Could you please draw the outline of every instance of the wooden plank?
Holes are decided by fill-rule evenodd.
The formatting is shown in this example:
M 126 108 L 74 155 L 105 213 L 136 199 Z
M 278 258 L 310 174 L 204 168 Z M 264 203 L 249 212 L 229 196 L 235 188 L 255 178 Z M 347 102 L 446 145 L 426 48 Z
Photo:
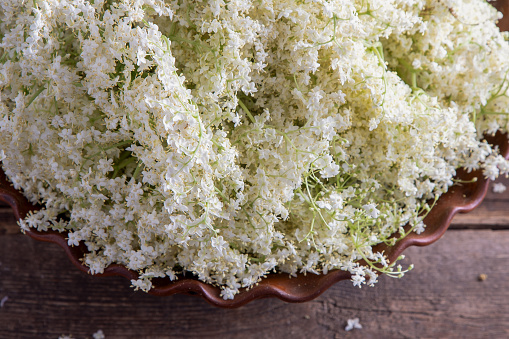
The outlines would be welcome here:
M 0 235 L 3 234 L 16 234 L 20 233 L 20 229 L 18 225 L 16 224 L 16 220 L 13 213 L 11 208 L 8 206 L 4 207 L 0 207 Z
M 455 215 L 450 227 L 452 229 L 509 229 L 509 179 L 504 177 L 497 179 L 494 183 L 491 183 L 485 198 L 482 204 L 472 211 L 464 214 L 463 213 Z M 497 193 L 493 192 L 493 187 L 495 183 L 499 183 L 504 184 L 508 189 L 502 193 Z
M 218 337 L 225 338 L 334 338 L 338 337 L 357 338 L 402 337 L 445 337 L 464 338 L 509 336 L 509 264 L 509 231 L 463 230 L 449 232 L 438 242 L 428 247 L 407 249 L 406 253 L 410 261 L 416 264 L 416 268 L 402 279 L 381 278 L 375 287 L 354 288 L 348 281 L 334 286 L 316 300 L 302 304 L 289 304 L 273 299 L 258 300 L 238 309 L 230 310 L 214 308 L 199 298 L 181 295 L 166 297 L 155 297 L 131 290 L 127 281 L 119 277 L 97 278 L 81 273 L 71 265 L 61 249 L 54 244 L 40 243 L 22 235 L 0 235 L 0 299 L 8 295 L 8 299 L 0 310 L 0 338 L 55 338 L 62 334 L 71 334 L 76 338 L 88 337 L 101 328 L 108 338 Z M 343 331 L 348 318 L 360 318 L 363 329 L 350 332 Z M 481 282 L 477 277 L 483 272 L 488 278 Z
M 456 215 L 450 227 L 452 229 L 479 229 L 483 228 L 494 229 L 509 229 L 509 222 L 508 203 L 503 201 L 494 201 L 490 203 L 486 202 L 474 210 L 468 213 Z

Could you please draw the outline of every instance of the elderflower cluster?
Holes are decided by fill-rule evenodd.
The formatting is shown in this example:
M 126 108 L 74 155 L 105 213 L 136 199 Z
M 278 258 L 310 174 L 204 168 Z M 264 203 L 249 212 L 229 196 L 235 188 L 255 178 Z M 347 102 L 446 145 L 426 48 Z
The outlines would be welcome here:
M 482 135 L 508 129 L 509 45 L 495 25 L 501 14 L 482 0 L 321 0 L 312 1 L 234 0 L 94 0 L 2 0 L 0 14 L 0 153 L 3 169 L 17 189 L 21 189 L 31 202 L 45 206 L 20 222 L 22 229 L 66 231 L 69 246 L 85 244 L 89 252 L 83 258 L 91 273 L 99 273 L 115 262 L 139 273 L 139 279 L 131 281 L 134 287 L 149 291 L 152 277 L 176 279 L 179 273 L 190 272 L 203 282 L 221 286 L 223 299 L 233 298 L 240 288 L 252 286 L 270 272 L 323 273 L 336 269 L 350 271 L 354 285 L 376 283 L 377 270 L 398 277 L 406 271 L 371 248 L 397 232 L 405 236 L 404 224 L 420 234 L 424 229 L 423 218 L 435 200 L 453 184 L 456 168 L 481 169 L 489 179 L 509 172 L 509 164 Z

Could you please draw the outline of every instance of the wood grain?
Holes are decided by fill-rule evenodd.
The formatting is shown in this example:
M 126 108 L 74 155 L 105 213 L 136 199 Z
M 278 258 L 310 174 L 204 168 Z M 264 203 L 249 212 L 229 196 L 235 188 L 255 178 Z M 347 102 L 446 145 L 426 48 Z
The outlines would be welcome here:
M 509 191 L 497 195 L 490 189 L 483 204 L 472 212 L 456 217 L 450 231 L 437 243 L 423 248 L 409 248 L 405 253 L 416 268 L 401 280 L 380 277 L 380 282 L 373 288 L 355 288 L 348 282 L 340 282 L 315 300 L 304 304 L 287 304 L 276 299 L 258 300 L 236 310 L 216 309 L 197 297 L 179 295 L 168 297 L 156 297 L 132 291 L 127 280 L 118 277 L 102 278 L 82 274 L 69 261 L 62 250 L 54 244 L 40 243 L 20 234 L 10 208 L 0 207 L 0 299 L 8 297 L 0 311 L 0 338 L 55 338 L 63 334 L 72 334 L 74 338 L 91 338 L 93 333 L 102 328 L 107 338 L 194 338 L 209 337 L 232 338 L 385 338 L 456 338 L 509 337 L 509 283 L 506 278 L 509 273 Z M 350 332 L 343 331 L 348 318 L 360 318 L 363 329 Z M 480 282 L 478 278 L 480 274 L 486 274 L 487 280 Z M 501 179 L 505 183 L 509 188 L 509 179 Z M 470 227 L 476 230 L 464 230 Z
M 62 334 L 71 334 L 76 338 L 90 338 L 95 331 L 102 328 L 107 338 L 219 337 L 224 338 L 328 338 L 345 337 L 358 338 L 385 337 L 390 338 L 413 337 L 456 338 L 509 337 L 509 284 L 507 277 L 509 270 L 509 231 L 473 230 L 448 231 L 439 242 L 425 248 L 411 248 L 406 251 L 408 262 L 413 262 L 417 267 L 402 279 L 381 278 L 376 287 L 355 288 L 348 282 L 338 283 L 316 300 L 303 304 L 289 304 L 273 299 L 258 300 L 238 309 L 228 310 L 214 308 L 199 298 L 182 295 L 166 297 L 156 297 L 133 291 L 125 279 L 116 277 L 100 278 L 82 274 L 71 265 L 60 248 L 54 244 L 40 243 L 19 234 L 5 234 L 0 237 L 0 299 L 5 296 L 9 298 L 0 310 L 0 338 L 56 338 Z M 363 329 L 350 332 L 343 331 L 348 318 L 360 318 Z M 480 274 L 487 274 L 487 279 L 481 282 L 477 279 Z
M 0 206 L 0 235 L 7 234 L 16 234 L 20 233 L 20 229 L 18 225 L 16 224 L 16 220 L 13 213 L 11 208 L 7 206 Z
M 450 228 L 455 229 L 509 229 L 509 179 L 504 177 L 497 180 L 494 182 L 504 184 L 508 189 L 502 193 L 494 193 L 492 189 L 494 183 L 491 183 L 485 198 L 481 205 L 469 213 L 461 214 L 457 214 L 454 218 Z
M 127 279 L 117 277 L 99 278 L 80 273 L 69 261 L 62 250 L 54 244 L 40 243 L 20 234 L 10 209 L 0 203 L 0 300 L 4 300 L 0 313 L 0 338 L 56 338 L 61 335 L 71 335 L 75 338 L 92 338 L 93 333 L 102 328 L 106 338 L 350 338 L 509 338 L 509 190 L 502 194 L 494 194 L 490 189 L 483 204 L 471 213 L 456 216 L 450 230 L 436 243 L 428 247 L 407 249 L 405 263 L 414 263 L 416 267 L 402 279 L 381 278 L 375 287 L 354 288 L 348 281 L 336 284 L 317 299 L 303 304 L 288 304 L 275 299 L 258 300 L 235 310 L 216 309 L 197 297 L 181 295 L 166 297 L 156 297 L 132 290 Z M 506 15 L 501 21 L 502 28 L 509 29 L 509 2 L 500 0 L 496 5 Z M 360 318 L 363 329 L 345 333 L 347 318 Z M 478 279 L 481 274 L 486 274 L 486 281 Z M 504 184 L 509 187 L 509 179 L 503 179 Z

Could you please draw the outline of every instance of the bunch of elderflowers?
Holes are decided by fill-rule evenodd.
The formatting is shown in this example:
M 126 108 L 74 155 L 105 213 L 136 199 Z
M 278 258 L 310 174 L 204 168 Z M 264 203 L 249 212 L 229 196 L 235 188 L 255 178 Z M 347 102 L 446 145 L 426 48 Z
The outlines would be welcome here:
M 404 224 L 420 234 L 424 229 L 423 218 L 437 198 L 451 186 L 457 168 L 480 169 L 491 179 L 509 172 L 509 163 L 481 135 L 508 129 L 509 45 L 495 25 L 501 15 L 482 0 L 320 0 L 314 1 L 224 0 L 93 0 L 3 0 L 0 13 L 0 145 L 3 170 L 17 189 L 21 189 L 31 202 L 45 206 L 19 222 L 23 229 L 66 231 L 70 247 L 84 242 L 90 252 L 83 259 L 93 274 L 116 262 L 140 273 L 133 286 L 149 291 L 152 277 L 177 278 L 178 273 L 191 272 L 202 281 L 222 287 L 222 298 L 232 298 L 243 287 L 251 287 L 270 271 L 326 273 L 334 268 L 351 272 L 354 285 L 375 283 L 377 270 L 396 277 L 406 272 L 371 249 L 374 244 L 396 241 L 388 238 L 396 231 L 405 236 Z

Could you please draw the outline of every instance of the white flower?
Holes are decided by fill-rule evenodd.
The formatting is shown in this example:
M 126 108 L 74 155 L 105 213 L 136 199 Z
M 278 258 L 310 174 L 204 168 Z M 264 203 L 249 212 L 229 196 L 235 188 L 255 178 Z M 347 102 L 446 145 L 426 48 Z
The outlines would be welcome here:
M 355 329 L 362 329 L 362 326 L 359 321 L 359 318 L 356 318 L 352 319 L 348 319 L 347 322 L 347 326 L 345 327 L 345 331 L 349 331 Z
M 240 125 L 241 124 L 241 120 L 239 115 L 238 114 L 237 112 L 232 120 L 233 124 L 234 122 L 234 127 L 236 127 Z
M 336 192 L 334 192 L 330 194 L 329 198 L 331 202 L 331 205 L 332 209 L 339 209 L 343 208 L 343 198 Z
M 131 280 L 132 287 L 136 288 L 135 289 L 135 290 L 140 289 L 146 292 L 147 292 L 151 289 L 152 285 L 152 284 L 149 280 L 145 279 L 139 279 L 135 280 Z
M 494 183 L 492 187 L 492 189 L 494 193 L 501 193 L 505 192 L 507 188 L 506 187 L 503 183 Z
M 78 246 L 80 241 L 81 241 L 81 238 L 77 232 L 69 232 L 68 235 L 68 245 L 71 246 Z
M 419 221 L 417 225 L 414 226 L 414 232 L 418 234 L 422 234 L 420 233 L 424 232 L 425 228 L 425 224 L 421 221 Z
M 376 219 L 380 215 L 380 211 L 376 208 L 376 204 L 372 203 L 368 204 L 366 204 L 361 207 L 365 210 L 366 214 L 372 218 Z
M 329 211 L 332 207 L 330 203 L 329 202 L 320 200 L 321 201 L 317 201 L 316 204 L 319 207 L 323 209 L 329 209 Z
M 105 339 L 105 336 L 102 330 L 99 330 L 93 334 L 93 339 Z
M 222 236 L 217 236 L 219 237 L 215 237 L 211 238 L 211 246 L 215 248 L 218 252 L 222 253 L 225 249 L 228 244 L 223 238 Z
M 112 167 L 113 161 L 113 159 L 100 159 L 97 168 L 102 174 L 106 174 L 109 172 L 114 170 L 113 165 Z
M 233 289 L 229 288 L 223 288 L 221 292 L 221 297 L 226 300 L 234 298 L 235 292 Z
M 352 276 L 353 287 L 354 286 L 356 286 L 361 287 L 362 283 L 366 282 L 365 281 L 365 277 L 364 276 L 359 274 L 356 274 Z

